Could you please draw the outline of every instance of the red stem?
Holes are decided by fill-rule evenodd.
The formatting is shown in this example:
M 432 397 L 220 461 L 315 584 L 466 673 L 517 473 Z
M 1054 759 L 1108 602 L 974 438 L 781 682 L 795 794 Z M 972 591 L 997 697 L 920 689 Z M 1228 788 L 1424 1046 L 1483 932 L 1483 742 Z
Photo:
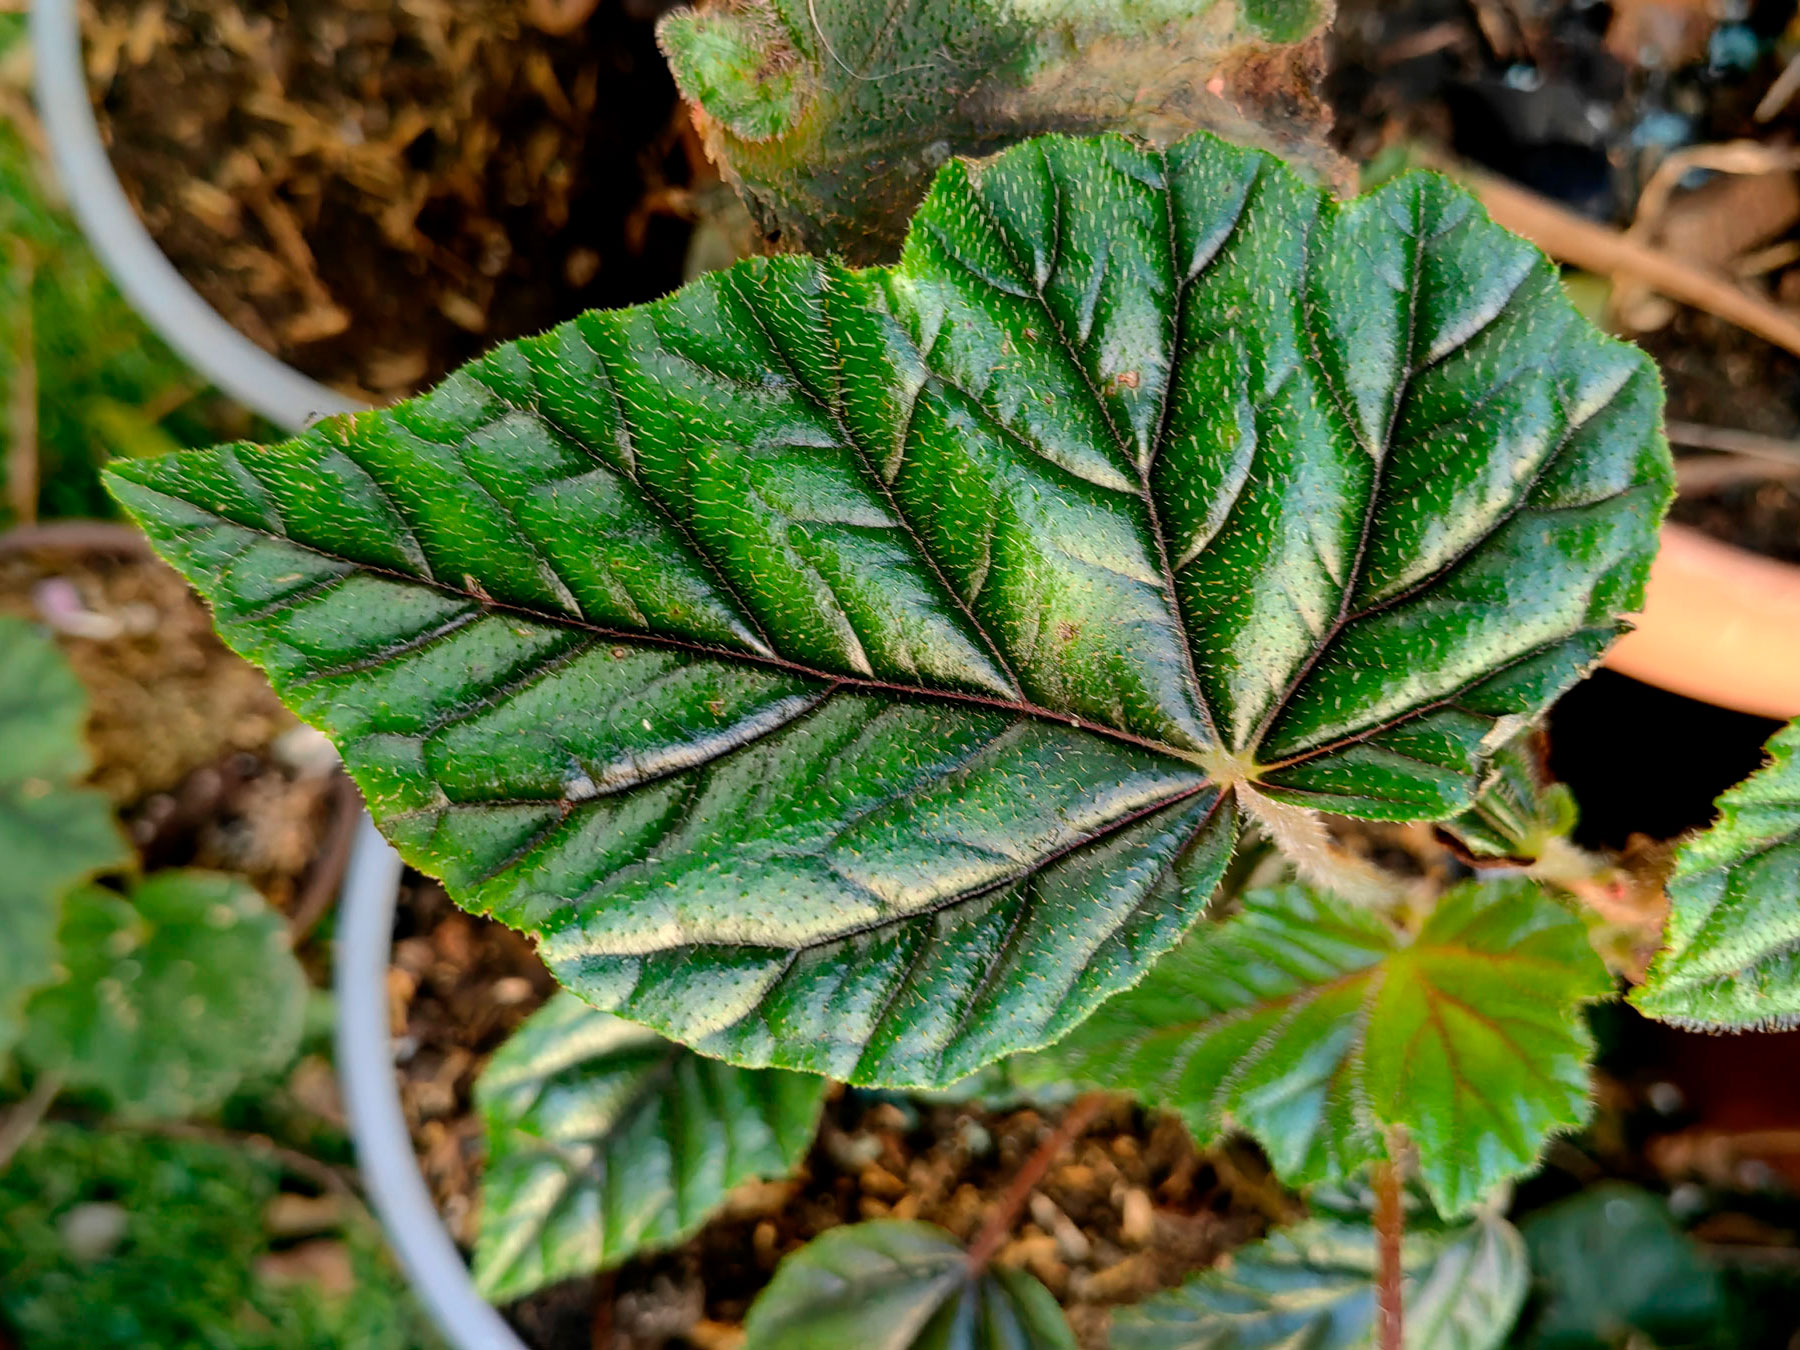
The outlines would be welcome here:
M 1384 1161 L 1375 1165 L 1373 1172 L 1375 1195 L 1374 1221 L 1378 1247 L 1378 1269 L 1377 1292 L 1380 1350 L 1404 1350 L 1402 1237 L 1404 1232 L 1403 1197 L 1399 1170 L 1392 1162 Z
M 1035 1189 L 1057 1158 L 1084 1130 L 1105 1104 L 1107 1094 L 1097 1092 L 1084 1095 L 1072 1103 L 1053 1132 L 1045 1138 L 1017 1172 L 1007 1191 L 991 1210 L 989 1217 L 970 1245 L 967 1256 L 967 1267 L 972 1275 L 980 1273 L 1005 1243 L 1018 1217 Z

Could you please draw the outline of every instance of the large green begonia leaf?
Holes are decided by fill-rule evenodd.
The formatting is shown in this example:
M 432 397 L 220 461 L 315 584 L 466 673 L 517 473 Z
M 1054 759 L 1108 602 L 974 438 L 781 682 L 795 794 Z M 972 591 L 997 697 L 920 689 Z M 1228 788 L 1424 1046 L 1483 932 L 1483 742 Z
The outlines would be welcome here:
M 152 874 L 135 887 L 128 898 L 97 886 L 79 887 L 67 896 L 59 936 L 67 979 L 38 993 L 30 1003 L 21 1053 L 39 1072 L 54 1073 L 67 1085 L 104 1093 L 121 1115 L 137 1118 L 177 1118 L 218 1107 L 247 1075 L 282 1069 L 299 1049 L 308 983 L 290 948 L 286 925 L 253 888 L 230 875 L 174 869 Z
M 675 1244 L 699 1228 L 733 1187 L 747 1180 L 785 1176 L 803 1159 L 814 1137 L 827 1080 L 782 1070 L 744 1069 L 703 1057 L 562 992 L 531 1017 L 492 1059 L 477 1082 L 476 1095 L 488 1138 L 480 1232 L 475 1254 L 475 1278 L 484 1295 L 496 1302 L 509 1302 L 548 1284 L 617 1264 L 640 1250 Z
M 56 935 L 60 897 L 69 887 L 106 869 L 126 865 L 132 857 L 104 794 L 77 785 L 90 768 L 85 736 L 87 695 L 53 642 L 22 621 L 0 615 L 0 1067 L 23 1030 L 23 1013 L 31 993 L 57 979 Z
M 335 738 L 389 838 L 466 906 L 533 932 L 557 977 L 584 998 L 721 1058 L 891 1084 L 944 1083 L 1006 1053 L 1052 1041 L 1141 974 L 1200 915 L 1232 849 L 1244 790 L 1372 818 L 1440 818 L 1470 803 L 1489 747 L 1591 667 L 1639 601 L 1670 479 L 1654 367 L 1577 316 L 1545 261 L 1444 180 L 1415 174 L 1342 206 L 1260 154 L 1199 135 L 1161 153 L 1116 138 L 1040 140 L 941 172 L 895 268 L 862 271 L 798 256 L 748 261 L 640 309 L 594 314 L 489 354 L 426 396 L 387 411 L 335 419 L 272 450 L 229 447 L 115 466 L 112 485 L 160 550 L 209 598 L 226 641 L 266 668 L 285 701 Z
M 885 1220 L 833 1228 L 784 1260 L 745 1318 L 745 1350 L 843 1350 L 847 1345 L 877 1350 L 1074 1350 L 1076 1340 L 1050 1291 L 1027 1272 L 1003 1267 L 971 1268 L 966 1252 L 946 1231 L 922 1222 Z
M 1612 991 L 1610 980 L 1578 919 L 1524 879 L 1454 887 L 1410 939 L 1369 909 L 1294 885 L 1247 893 L 1241 915 L 1195 933 L 1134 989 L 1114 999 L 1038 1062 L 1040 1072 L 1136 1093 L 1180 1113 L 1202 1140 L 1235 1126 L 1256 1136 L 1282 1178 L 1294 1184 L 1339 1181 L 1387 1154 L 1387 1133 L 1398 1126 L 1417 1150 L 1420 1176 L 1442 1214 L 1466 1212 L 1501 1180 L 1534 1167 L 1547 1135 L 1583 1122 L 1589 1110 L 1588 1038 L 1580 1005 Z
M 1649 1016 L 1696 1028 L 1741 1030 L 1792 1026 L 1800 1022 L 1800 720 L 1779 731 L 1768 744 L 1769 764 L 1719 798 L 1720 818 L 1712 827 L 1681 845 L 1667 889 L 1671 901 L 1663 949 L 1630 1001 Z
M 1225 1265 L 1203 1273 L 1178 1288 L 1113 1314 L 1112 1350 L 1373 1350 L 1377 1345 L 1377 1242 L 1370 1223 L 1315 1218 L 1232 1253 Z M 1524 1243 L 1512 1225 L 1497 1217 L 1482 1217 L 1456 1228 L 1409 1229 L 1402 1241 L 1404 1340 L 1407 1350 L 1491 1350 L 1505 1344 L 1531 1282 Z

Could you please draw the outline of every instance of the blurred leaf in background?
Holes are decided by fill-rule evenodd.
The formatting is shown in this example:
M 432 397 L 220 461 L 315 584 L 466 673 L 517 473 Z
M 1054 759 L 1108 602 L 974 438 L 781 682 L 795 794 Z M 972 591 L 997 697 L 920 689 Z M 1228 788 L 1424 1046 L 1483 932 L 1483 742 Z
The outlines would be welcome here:
M 1520 1224 L 1530 1255 L 1535 1288 L 1532 1309 L 1513 1344 L 1524 1350 L 1596 1350 L 1633 1345 L 1675 1346 L 1727 1344 L 1706 1335 L 1727 1309 L 1719 1275 L 1671 1217 L 1664 1199 L 1623 1183 L 1605 1183 L 1529 1216 Z
M 112 456 L 141 456 L 251 433 L 249 415 L 216 394 L 148 329 L 111 283 L 56 194 L 46 174 L 43 141 L 29 99 L 29 65 L 24 14 L 0 14 L 0 528 L 38 518 L 111 516 L 116 510 L 96 478 L 99 466 Z

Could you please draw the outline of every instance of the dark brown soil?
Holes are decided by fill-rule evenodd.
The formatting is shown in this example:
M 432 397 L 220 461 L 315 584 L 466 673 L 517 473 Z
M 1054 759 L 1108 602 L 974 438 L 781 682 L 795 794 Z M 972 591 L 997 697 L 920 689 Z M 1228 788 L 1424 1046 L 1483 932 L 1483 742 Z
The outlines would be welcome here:
M 669 1346 L 716 1350 L 731 1343 L 746 1311 L 782 1258 L 833 1225 L 870 1219 L 917 1218 L 938 1224 L 965 1242 L 972 1239 L 1015 1174 L 1056 1121 L 1031 1109 L 1000 1113 L 874 1098 L 847 1090 L 829 1105 L 819 1143 L 793 1181 L 738 1191 L 729 1209 L 682 1250 L 629 1263 L 612 1277 L 578 1282 L 515 1311 L 515 1320 L 543 1346 L 571 1344 L 543 1336 L 559 1329 L 545 1313 L 610 1297 L 614 1350 Z M 1104 1350 L 1110 1309 L 1175 1285 L 1297 1212 L 1250 1148 L 1198 1151 L 1185 1127 L 1172 1116 L 1151 1117 L 1121 1101 L 1083 1134 L 1046 1177 L 996 1259 L 1035 1274 L 1063 1304 L 1084 1350 Z
M 639 1259 L 606 1276 L 568 1281 L 507 1310 L 527 1342 L 544 1350 L 593 1345 L 616 1350 L 714 1350 L 733 1344 L 744 1313 L 781 1258 L 833 1225 L 885 1217 L 924 1219 L 968 1241 L 1022 1164 L 1056 1123 L 1056 1114 L 1024 1109 L 1000 1112 L 838 1088 L 810 1156 L 792 1180 L 746 1185 L 694 1240 L 674 1251 Z M 1104 1347 L 1107 1308 L 1175 1284 L 1299 1211 L 1250 1147 L 1200 1151 L 1176 1118 L 1150 1116 L 1122 1101 L 1104 1111 L 1051 1171 L 997 1259 L 1032 1271 L 1062 1300 L 1086 1348 Z M 451 1231 L 467 1247 L 475 1239 L 483 1142 L 471 1101 L 472 1085 L 486 1059 L 548 994 L 552 983 L 526 941 L 507 929 L 457 911 L 434 883 L 418 882 L 403 898 L 389 987 L 401 1052 L 402 1096 L 428 1180 Z
M 98 0 L 87 26 L 90 81 L 119 175 L 148 227 L 178 268 L 243 333 L 299 368 L 352 394 L 387 398 L 427 385 L 498 341 L 546 328 L 588 307 L 639 303 L 678 284 L 690 225 L 681 214 L 697 159 L 652 30 L 660 0 L 604 0 L 572 32 L 545 32 L 532 17 L 583 8 L 537 0 L 289 0 L 264 5 L 221 0 Z
M 1800 359 L 1709 315 L 1678 309 L 1667 327 L 1636 338 L 1656 358 L 1665 378 L 1669 418 L 1711 426 L 1735 428 L 1800 442 Z M 1800 479 L 1772 476 L 1697 493 L 1684 492 L 1671 510 L 1671 519 L 1700 528 L 1714 537 L 1777 558 L 1800 562 Z

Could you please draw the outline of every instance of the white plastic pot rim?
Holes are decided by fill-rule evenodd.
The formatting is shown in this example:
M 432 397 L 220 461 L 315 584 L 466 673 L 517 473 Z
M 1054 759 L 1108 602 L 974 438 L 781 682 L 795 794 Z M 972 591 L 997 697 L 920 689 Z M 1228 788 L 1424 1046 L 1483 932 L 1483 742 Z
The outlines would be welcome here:
M 477 1294 L 463 1258 L 445 1228 L 422 1176 L 402 1109 L 390 1036 L 387 979 L 396 899 L 403 863 L 364 814 L 355 838 L 340 901 L 335 956 L 337 1066 L 358 1161 L 370 1201 L 417 1295 L 448 1342 L 459 1350 L 526 1350 L 498 1312 Z
M 280 426 L 297 431 L 326 415 L 359 410 L 365 406 L 307 377 L 260 348 L 226 322 L 177 272 L 138 218 L 116 176 L 94 116 L 87 83 L 77 0 L 32 0 L 31 36 L 39 113 L 58 178 L 87 239 L 128 301 L 171 347 L 220 389 Z

